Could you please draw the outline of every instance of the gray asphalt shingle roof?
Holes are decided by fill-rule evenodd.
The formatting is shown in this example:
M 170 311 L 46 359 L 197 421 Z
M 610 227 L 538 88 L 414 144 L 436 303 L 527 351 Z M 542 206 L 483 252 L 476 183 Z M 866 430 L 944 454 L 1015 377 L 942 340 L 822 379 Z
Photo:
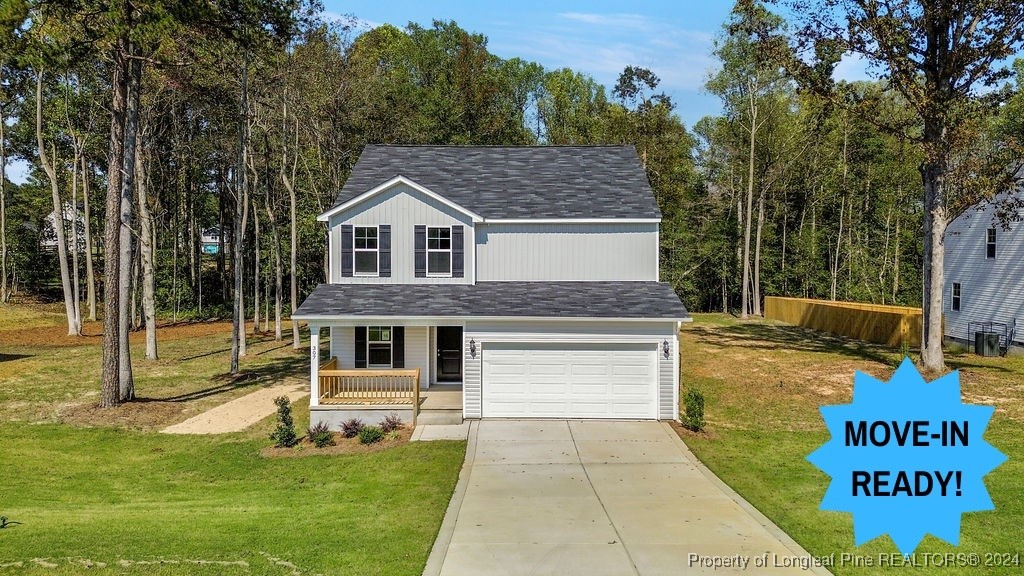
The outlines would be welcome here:
M 669 284 L 657 282 L 480 282 L 476 284 L 320 284 L 293 315 L 296 319 L 311 320 L 320 317 L 358 316 L 389 317 L 516 317 L 587 318 L 625 318 L 678 320 L 689 318 L 689 314 Z
M 366 145 L 336 201 L 336 207 L 399 175 L 406 177 L 457 204 L 486 218 L 500 219 L 553 218 L 660 218 L 661 214 L 634 146 L 418 146 Z

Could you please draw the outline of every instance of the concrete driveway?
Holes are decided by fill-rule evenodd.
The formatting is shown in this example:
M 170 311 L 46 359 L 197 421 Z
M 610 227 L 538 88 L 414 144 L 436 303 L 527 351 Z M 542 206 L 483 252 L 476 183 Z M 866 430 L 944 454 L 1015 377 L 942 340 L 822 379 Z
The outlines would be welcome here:
M 799 563 L 808 561 L 810 555 L 703 467 L 666 423 L 623 421 L 541 421 L 485 420 L 472 423 L 465 466 L 425 570 L 424 575 L 566 575 L 747 574 L 828 574 L 824 569 L 804 570 Z M 757 565 L 765 558 L 768 566 Z

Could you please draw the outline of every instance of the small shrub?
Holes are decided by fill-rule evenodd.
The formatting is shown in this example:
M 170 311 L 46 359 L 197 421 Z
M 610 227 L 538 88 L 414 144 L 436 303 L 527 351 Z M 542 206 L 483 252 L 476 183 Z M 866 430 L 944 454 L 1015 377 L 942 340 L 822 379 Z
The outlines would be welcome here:
M 352 418 L 342 423 L 341 427 L 342 429 L 342 435 L 346 438 L 352 438 L 359 435 L 364 426 L 363 422 L 357 418 Z
M 398 415 L 393 413 L 382 420 L 379 426 L 384 433 L 389 433 L 397 430 L 405 426 L 402 420 Z
M 395 441 L 401 438 L 401 431 L 396 429 L 386 433 L 385 439 L 389 441 Z
M 694 388 L 689 388 L 684 397 L 684 403 L 685 411 L 683 421 L 684 426 L 693 431 L 701 431 L 704 427 L 704 411 L 705 401 L 702 393 L 698 390 Z
M 384 433 L 379 427 L 373 426 L 365 426 L 360 431 L 358 435 L 359 439 L 362 444 L 370 444 L 378 442 L 384 437 Z
M 313 426 L 309 427 L 307 430 L 307 436 L 314 445 L 319 448 L 335 444 L 333 435 L 326 422 L 321 422 Z
M 298 439 L 295 431 L 290 402 L 287 397 L 282 396 L 275 399 L 274 401 L 277 406 L 277 428 L 270 434 L 270 439 L 275 440 L 275 447 L 290 447 L 295 445 Z

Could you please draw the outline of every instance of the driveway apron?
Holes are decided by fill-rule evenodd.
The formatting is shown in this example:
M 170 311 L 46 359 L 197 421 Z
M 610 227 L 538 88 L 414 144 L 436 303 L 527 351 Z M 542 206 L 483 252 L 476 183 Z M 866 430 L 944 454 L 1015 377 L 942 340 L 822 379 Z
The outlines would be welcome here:
M 757 574 L 828 574 L 824 569 L 803 570 L 798 566 L 775 566 L 808 559 L 810 555 L 703 467 L 666 423 L 646 421 L 485 420 L 472 423 L 467 461 L 425 571 L 424 575 L 566 575 Z M 755 567 L 755 558 L 768 557 L 768 567 Z

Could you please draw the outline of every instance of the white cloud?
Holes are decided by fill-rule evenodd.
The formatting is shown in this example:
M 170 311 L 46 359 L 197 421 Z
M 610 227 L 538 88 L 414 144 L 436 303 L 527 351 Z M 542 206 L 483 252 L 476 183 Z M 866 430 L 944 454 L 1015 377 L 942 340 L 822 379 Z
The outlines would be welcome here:
M 559 14 L 560 17 L 570 20 L 598 26 L 608 26 L 629 28 L 636 29 L 649 29 L 653 23 L 645 16 L 637 14 L 622 13 L 608 14 L 568 12 Z
M 852 82 L 873 79 L 869 72 L 869 62 L 862 56 L 858 54 L 846 53 L 841 59 L 833 71 L 833 78 L 836 80 L 844 80 Z

